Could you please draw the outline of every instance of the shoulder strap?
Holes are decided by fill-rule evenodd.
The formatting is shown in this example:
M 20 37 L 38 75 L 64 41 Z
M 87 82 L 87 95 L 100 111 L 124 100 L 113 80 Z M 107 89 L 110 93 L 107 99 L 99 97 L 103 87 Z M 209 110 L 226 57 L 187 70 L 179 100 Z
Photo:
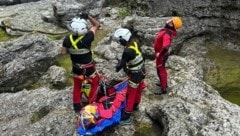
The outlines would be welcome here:
M 69 36 L 72 46 L 75 48 L 73 49 L 78 49 L 77 44 L 81 39 L 82 41 L 83 36 L 78 37 L 76 40 L 73 40 L 73 35 L 71 35 Z
M 134 45 L 130 45 L 129 48 L 133 49 L 136 53 L 136 54 L 140 55 L 138 54 L 142 54 L 141 53 L 138 48 L 138 46 L 136 42 L 134 42 Z

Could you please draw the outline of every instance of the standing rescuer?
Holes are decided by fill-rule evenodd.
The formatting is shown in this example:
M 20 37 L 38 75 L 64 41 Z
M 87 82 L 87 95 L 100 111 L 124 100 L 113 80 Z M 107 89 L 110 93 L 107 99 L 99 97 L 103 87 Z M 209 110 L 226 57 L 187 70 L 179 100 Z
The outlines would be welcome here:
M 69 52 L 72 63 L 72 69 L 74 85 L 73 86 L 73 103 L 74 111 L 78 114 L 82 107 L 81 103 L 82 104 L 81 100 L 83 95 L 83 93 L 85 93 L 88 100 L 88 104 L 96 100 L 97 94 L 97 89 L 99 82 L 99 77 L 97 73 L 96 72 L 94 61 L 92 56 L 91 45 L 94 40 L 94 36 L 99 27 L 100 26 L 98 21 L 86 13 L 80 13 L 76 18 L 72 19 L 72 20 L 69 26 L 69 30 L 71 31 L 71 34 L 67 35 L 64 40 L 62 45 L 61 54 L 65 54 Z M 90 84 L 90 91 L 88 92 L 83 92 L 84 89 L 81 88 L 85 87 L 81 84 L 87 85 L 87 83 Z M 92 25 L 92 26 L 89 30 L 87 24 L 87 19 Z
M 167 81 L 167 72 L 165 66 L 165 64 L 168 58 L 169 54 L 169 49 L 171 45 L 172 41 L 172 39 L 176 36 L 177 32 L 176 30 L 182 27 L 182 19 L 179 17 L 172 17 L 166 21 L 166 24 L 164 28 L 160 30 L 158 34 L 155 39 L 154 44 L 155 55 L 156 61 L 156 67 L 158 75 L 160 81 L 160 85 L 158 82 L 157 85 L 159 85 L 161 89 L 156 91 L 154 94 L 159 95 L 167 93 L 167 86 L 168 88 Z
M 134 109 L 136 109 L 139 104 L 141 100 L 141 95 L 142 89 L 146 86 L 144 82 L 143 81 L 145 77 L 145 72 L 144 59 L 141 52 L 137 42 L 134 42 L 131 37 L 132 35 L 130 31 L 128 29 L 124 28 L 120 28 L 115 31 L 114 36 L 114 40 L 118 42 L 119 44 L 124 46 L 124 49 L 121 60 L 117 65 L 116 68 L 116 72 L 121 71 L 122 67 L 128 76 L 128 81 L 126 105 L 125 109 L 122 111 L 120 124 L 127 124 L 131 123 L 130 116 Z

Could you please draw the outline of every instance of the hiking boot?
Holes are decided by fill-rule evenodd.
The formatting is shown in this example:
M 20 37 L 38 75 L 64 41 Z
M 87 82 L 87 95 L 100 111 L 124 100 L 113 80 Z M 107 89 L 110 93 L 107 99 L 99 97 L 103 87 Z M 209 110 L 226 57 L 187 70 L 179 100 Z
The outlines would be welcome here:
M 129 118 L 125 120 L 122 120 L 118 123 L 121 125 L 130 125 L 132 121 L 131 122 L 131 118 Z
M 155 83 L 155 85 L 160 87 L 162 85 L 159 83 Z
M 135 106 L 133 109 L 134 111 L 138 111 L 139 110 L 139 106 Z
M 155 95 L 160 95 L 168 93 L 167 92 L 165 89 L 164 91 L 161 89 L 159 89 L 154 92 Z
M 82 107 L 80 103 L 73 103 L 73 108 L 75 112 L 75 113 L 79 113 L 81 111 Z
M 138 111 L 139 109 L 139 104 L 135 103 L 133 109 L 134 111 Z

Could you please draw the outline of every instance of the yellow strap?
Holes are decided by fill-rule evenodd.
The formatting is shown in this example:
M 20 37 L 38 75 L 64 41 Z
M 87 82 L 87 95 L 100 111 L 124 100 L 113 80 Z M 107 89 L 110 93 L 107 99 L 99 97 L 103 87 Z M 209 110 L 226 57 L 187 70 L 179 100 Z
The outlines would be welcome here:
M 134 83 L 133 81 L 129 80 L 128 79 L 129 86 L 133 88 L 138 88 L 139 83 Z
M 137 55 L 141 55 L 141 53 L 138 48 L 138 46 L 136 42 L 134 42 L 134 45 L 130 45 L 129 48 L 133 49 L 136 53 Z
M 74 42 L 73 37 L 74 36 L 70 35 L 70 39 L 71 43 L 74 48 L 74 49 L 78 49 L 77 44 L 83 37 L 83 36 L 78 37 Z

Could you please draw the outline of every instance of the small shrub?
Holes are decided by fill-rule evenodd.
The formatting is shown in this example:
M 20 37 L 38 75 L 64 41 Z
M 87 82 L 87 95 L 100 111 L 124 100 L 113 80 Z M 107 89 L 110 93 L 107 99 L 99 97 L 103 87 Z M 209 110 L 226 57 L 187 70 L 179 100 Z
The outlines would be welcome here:
M 118 12 L 118 16 L 121 18 L 126 18 L 124 17 L 128 16 L 128 12 L 127 8 L 120 8 Z

